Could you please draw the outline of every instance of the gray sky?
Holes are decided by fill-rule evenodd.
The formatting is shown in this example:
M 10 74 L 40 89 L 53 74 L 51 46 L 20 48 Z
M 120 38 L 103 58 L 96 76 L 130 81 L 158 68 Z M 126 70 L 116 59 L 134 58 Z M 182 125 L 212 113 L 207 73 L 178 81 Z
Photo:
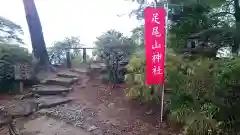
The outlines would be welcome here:
M 130 31 L 138 25 L 138 21 L 133 18 L 130 19 L 129 16 L 118 17 L 117 14 L 130 13 L 132 9 L 137 6 L 132 3 L 121 0 L 35 0 L 35 1 L 42 25 L 45 39 L 47 46 L 51 46 L 54 41 L 60 40 L 67 36 L 80 36 L 82 43 L 88 46 L 92 46 L 97 36 L 110 29 L 115 29 L 122 32 L 127 36 L 131 35 Z M 23 38 L 28 45 L 28 48 L 31 48 L 30 42 L 30 38 L 26 21 L 23 7 L 22 0 L 0 0 L 0 15 L 22 26 L 25 33 Z

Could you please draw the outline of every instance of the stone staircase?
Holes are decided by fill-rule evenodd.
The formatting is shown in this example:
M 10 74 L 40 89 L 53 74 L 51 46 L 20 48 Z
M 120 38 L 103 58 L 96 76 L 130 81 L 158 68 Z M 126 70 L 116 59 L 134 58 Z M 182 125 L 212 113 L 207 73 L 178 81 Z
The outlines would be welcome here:
M 40 85 L 37 85 L 32 88 L 32 92 L 36 94 L 43 95 L 60 95 L 63 93 L 67 93 L 71 91 L 73 89 L 70 87 L 80 79 L 81 74 L 86 74 L 87 70 L 81 69 L 69 69 L 71 70 L 64 71 L 57 73 L 55 77 L 46 78 L 46 79 L 42 81 Z
M 23 95 L 17 96 L 12 100 L 2 105 L 0 105 L 0 112 L 4 112 L 8 115 L 14 118 L 17 117 L 21 117 L 30 115 L 35 112 L 41 109 L 46 108 L 53 107 L 62 104 L 67 103 L 72 101 L 73 99 L 67 96 L 66 95 L 73 90 L 71 86 L 75 83 L 80 79 L 81 79 L 81 75 L 85 75 L 88 71 L 85 69 L 71 69 L 69 70 L 57 73 L 56 75 L 45 79 L 45 80 L 41 81 L 41 84 L 33 86 L 30 93 Z M 1 120 L 6 116 L 0 116 L 0 125 L 4 125 Z

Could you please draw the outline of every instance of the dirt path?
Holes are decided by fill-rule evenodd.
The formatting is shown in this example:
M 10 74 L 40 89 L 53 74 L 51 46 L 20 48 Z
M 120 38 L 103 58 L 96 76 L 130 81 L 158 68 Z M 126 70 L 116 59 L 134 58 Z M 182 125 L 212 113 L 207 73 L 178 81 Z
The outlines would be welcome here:
M 33 119 L 26 118 L 21 125 L 25 135 L 92 135 L 90 134 L 99 135 L 176 135 L 178 132 L 173 131 L 166 123 L 159 123 L 160 117 L 160 106 L 156 105 L 146 104 L 141 104 L 137 101 L 132 101 L 127 99 L 124 95 L 124 85 L 118 85 L 117 88 L 112 89 L 107 85 L 102 84 L 101 80 L 94 77 L 89 80 L 89 77 L 81 74 L 81 78 L 76 84 L 72 86 L 74 90 L 70 92 L 67 96 L 74 99 L 72 102 L 64 104 L 49 108 L 42 109 L 36 113 L 34 113 L 38 116 Z M 9 99 L 9 96 L 2 96 L 0 100 L 4 104 L 3 99 Z M 6 135 L 1 130 L 0 129 L 0 134 Z
M 95 78 L 94 80 L 93 78 L 89 80 L 86 79 L 74 87 L 74 91 L 69 95 L 75 98 L 74 103 L 83 105 L 95 110 L 96 114 L 94 115 L 95 119 L 98 119 L 99 123 L 98 127 L 102 128 L 105 133 L 114 134 L 125 135 L 129 134 L 134 135 L 158 135 L 156 134 L 165 135 L 172 135 L 176 133 L 172 129 L 168 128 L 167 124 L 159 122 L 160 118 L 160 114 L 157 112 L 160 112 L 160 107 L 155 105 L 145 105 L 141 104 L 137 101 L 131 101 L 126 99 L 124 95 L 124 85 L 118 85 L 117 88 L 112 89 L 107 85 L 102 84 L 100 80 Z

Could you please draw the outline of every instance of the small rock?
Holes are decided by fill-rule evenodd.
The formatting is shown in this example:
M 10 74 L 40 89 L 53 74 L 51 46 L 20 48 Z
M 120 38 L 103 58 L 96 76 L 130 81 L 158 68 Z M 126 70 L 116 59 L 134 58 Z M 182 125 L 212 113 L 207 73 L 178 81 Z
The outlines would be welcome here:
M 81 127 L 83 124 L 83 122 L 79 121 L 77 121 L 74 125 L 77 127 Z
M 62 92 L 61 95 L 65 97 L 67 96 L 67 92 Z
M 28 93 L 26 94 L 21 96 L 20 99 L 21 100 L 32 97 L 35 95 L 32 93 Z
M 103 123 L 105 124 L 109 124 L 111 122 L 108 120 L 104 120 Z
M 38 94 L 34 94 L 35 99 L 36 98 L 40 98 L 40 95 Z
M 87 132 L 90 132 L 97 129 L 98 128 L 94 125 L 90 126 L 87 130 L 89 131 Z
M 119 109 L 117 110 L 119 111 L 124 111 L 126 109 L 121 108 Z
M 102 131 L 99 129 L 97 130 L 95 130 L 93 131 L 94 135 L 103 135 Z
M 95 87 L 99 86 L 99 84 L 94 84 L 91 86 Z
M 163 123 L 159 126 L 164 129 L 168 127 L 167 126 L 165 123 Z
M 147 115 L 152 115 L 153 113 L 153 111 L 152 110 L 148 110 L 150 111 L 144 113 Z
M 80 88 L 86 88 L 86 84 L 82 84 Z
M 113 108 L 115 104 L 113 103 L 109 103 L 108 106 L 109 108 Z

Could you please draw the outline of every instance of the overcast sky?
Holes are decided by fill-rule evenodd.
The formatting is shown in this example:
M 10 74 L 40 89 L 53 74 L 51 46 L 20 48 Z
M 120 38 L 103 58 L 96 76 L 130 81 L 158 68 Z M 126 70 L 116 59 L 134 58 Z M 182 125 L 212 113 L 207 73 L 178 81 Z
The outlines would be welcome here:
M 60 40 L 68 36 L 80 36 L 82 43 L 87 45 L 92 46 L 97 36 L 110 29 L 115 29 L 122 32 L 126 35 L 131 35 L 130 31 L 139 24 L 134 18 L 129 19 L 129 16 L 118 17 L 117 15 L 131 12 L 132 8 L 137 7 L 133 3 L 122 0 L 35 0 L 35 1 L 42 25 L 45 39 L 47 46 L 51 46 L 54 41 Z M 30 38 L 26 21 L 24 11 L 22 0 L 0 0 L 0 15 L 22 26 L 25 33 L 24 39 L 27 44 L 29 49 L 31 47 L 30 42 Z

